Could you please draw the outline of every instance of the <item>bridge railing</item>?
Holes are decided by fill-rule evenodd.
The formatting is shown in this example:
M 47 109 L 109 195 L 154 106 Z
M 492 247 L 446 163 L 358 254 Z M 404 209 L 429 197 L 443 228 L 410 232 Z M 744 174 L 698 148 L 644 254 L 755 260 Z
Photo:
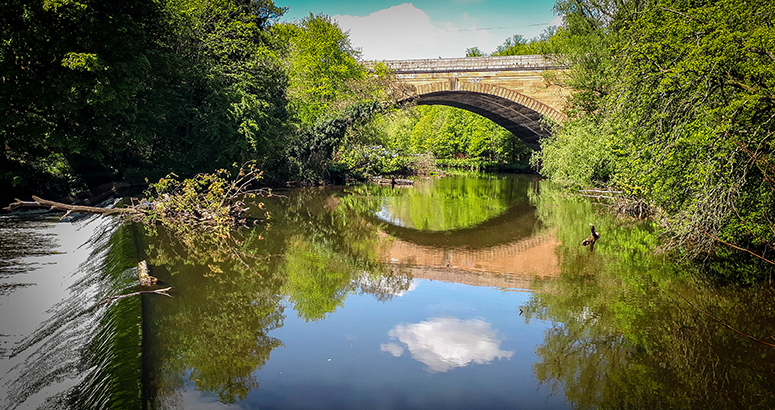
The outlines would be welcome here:
M 397 74 L 427 73 L 442 72 L 461 72 L 541 70 L 560 69 L 565 68 L 557 62 L 540 55 L 519 55 L 517 56 L 475 57 L 402 60 L 367 61 L 362 63 L 370 70 L 378 63 L 384 63 Z

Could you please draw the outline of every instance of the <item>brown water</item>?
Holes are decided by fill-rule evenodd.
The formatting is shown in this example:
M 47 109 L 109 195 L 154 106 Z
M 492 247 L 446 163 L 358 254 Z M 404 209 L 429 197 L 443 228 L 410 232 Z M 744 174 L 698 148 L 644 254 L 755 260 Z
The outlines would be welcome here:
M 411 188 L 364 186 L 295 190 L 263 201 L 272 218 L 230 239 L 197 233 L 181 240 L 163 231 L 93 219 L 59 224 L 51 217 L 6 217 L 0 229 L 22 239 L 3 242 L 0 392 L 2 408 L 114 408 L 379 409 L 446 408 L 473 409 L 617 408 L 772 408 L 775 404 L 775 350 L 729 330 L 690 305 L 690 301 L 705 312 L 747 334 L 775 343 L 775 312 L 771 287 L 718 287 L 693 279 L 692 270 L 667 262 L 652 251 L 658 244 L 652 226 L 614 219 L 599 206 L 564 194 L 529 176 L 468 176 L 419 181 Z M 136 290 L 136 263 L 146 258 L 161 287 L 174 286 L 173 297 L 142 295 L 102 304 L 107 297 Z M 578 244 L 589 234 L 588 223 L 594 222 L 603 236 L 593 251 Z

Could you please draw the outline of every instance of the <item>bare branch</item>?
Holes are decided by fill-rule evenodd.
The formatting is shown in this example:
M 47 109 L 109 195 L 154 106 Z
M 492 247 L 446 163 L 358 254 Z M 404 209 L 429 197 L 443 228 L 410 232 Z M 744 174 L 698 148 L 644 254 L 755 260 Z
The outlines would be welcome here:
M 775 344 L 771 344 L 763 341 L 757 338 L 744 333 L 734 328 L 727 324 L 704 311 L 698 307 L 690 301 L 679 292 L 676 293 L 694 308 L 705 315 L 718 323 L 739 334 L 743 336 L 751 339 L 762 344 L 772 347 L 775 347 Z

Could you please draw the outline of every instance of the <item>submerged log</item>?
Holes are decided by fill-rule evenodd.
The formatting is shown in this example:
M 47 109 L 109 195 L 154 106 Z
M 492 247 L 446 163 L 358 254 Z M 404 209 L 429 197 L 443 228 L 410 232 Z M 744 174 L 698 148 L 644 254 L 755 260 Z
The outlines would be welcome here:
M 376 177 L 372 179 L 375 183 L 383 185 L 400 186 L 410 186 L 414 184 L 413 180 L 408 179 L 388 178 Z
M 165 287 L 167 288 L 155 289 L 156 290 L 139 291 L 126 294 L 119 295 L 111 297 L 100 303 L 108 305 L 115 301 L 128 297 L 144 294 L 156 294 L 163 295 L 169 297 L 173 297 L 167 292 L 175 288 L 173 287 Z

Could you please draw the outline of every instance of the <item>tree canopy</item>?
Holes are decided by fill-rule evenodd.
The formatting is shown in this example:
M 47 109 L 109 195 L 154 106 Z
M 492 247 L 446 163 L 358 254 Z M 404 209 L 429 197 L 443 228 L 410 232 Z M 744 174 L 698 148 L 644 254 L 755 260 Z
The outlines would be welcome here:
M 542 144 L 541 161 L 545 175 L 569 185 L 612 184 L 652 201 L 668 213 L 667 225 L 676 246 L 695 254 L 731 248 L 716 248 L 721 241 L 752 249 L 771 261 L 775 245 L 775 183 L 774 130 L 775 60 L 772 55 L 775 33 L 772 26 L 773 10 L 768 1 L 687 2 L 672 0 L 653 2 L 597 2 L 562 0 L 554 8 L 565 17 L 565 23 L 549 42 L 571 68 L 561 81 L 576 90 L 568 104 L 572 119 Z

